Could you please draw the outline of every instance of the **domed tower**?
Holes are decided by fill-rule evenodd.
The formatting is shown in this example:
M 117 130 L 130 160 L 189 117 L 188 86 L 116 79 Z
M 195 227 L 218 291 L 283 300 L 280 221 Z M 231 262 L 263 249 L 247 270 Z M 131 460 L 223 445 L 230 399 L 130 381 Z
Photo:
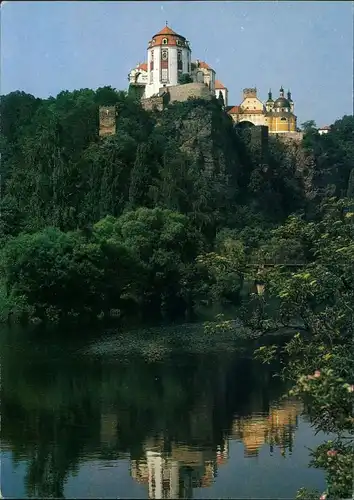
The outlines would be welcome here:
M 279 96 L 274 103 L 274 104 L 273 108 L 275 112 L 290 112 L 291 108 L 290 103 L 284 96 L 284 90 L 281 86 Z
M 191 75 L 191 52 L 188 41 L 182 36 L 178 34 L 166 25 L 160 32 L 153 36 L 148 46 L 148 83 L 145 88 L 145 97 L 147 98 L 158 93 L 161 88 L 179 84 L 179 77 L 185 73 Z
M 275 133 L 296 132 L 296 118 L 293 112 L 293 102 L 288 99 L 284 97 L 284 90 L 282 86 L 279 92 L 279 96 L 274 102 L 272 109 L 267 114 L 271 122 L 271 126 L 270 133 Z M 289 91 L 288 96 L 289 98 Z

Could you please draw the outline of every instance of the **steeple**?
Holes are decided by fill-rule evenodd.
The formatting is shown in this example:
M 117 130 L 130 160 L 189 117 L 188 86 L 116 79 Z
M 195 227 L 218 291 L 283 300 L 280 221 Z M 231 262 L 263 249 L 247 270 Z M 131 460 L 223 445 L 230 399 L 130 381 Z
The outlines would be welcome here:
M 292 101 L 291 97 L 291 93 L 290 90 L 288 90 L 287 95 L 287 99 L 291 102 Z
M 268 101 L 272 101 L 273 100 L 272 97 L 272 93 L 271 89 L 269 89 L 268 96 Z
M 281 86 L 280 91 L 280 97 L 284 97 L 284 91 L 283 86 Z

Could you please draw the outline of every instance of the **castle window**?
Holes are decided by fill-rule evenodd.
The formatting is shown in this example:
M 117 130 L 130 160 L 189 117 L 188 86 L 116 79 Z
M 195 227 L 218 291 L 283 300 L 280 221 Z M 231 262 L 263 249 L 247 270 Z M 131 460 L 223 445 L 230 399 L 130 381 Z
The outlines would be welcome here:
M 180 45 L 181 44 L 179 39 L 176 40 L 176 45 Z
M 287 118 L 283 117 L 282 116 L 281 121 L 286 121 L 286 119 Z
M 161 58 L 163 61 L 167 61 L 168 57 L 168 51 L 167 49 L 163 49 L 161 53 Z
M 168 39 L 167 38 L 163 38 L 165 39 L 162 39 L 162 44 L 166 45 L 168 43 Z
M 161 72 L 161 82 L 163 83 L 167 83 L 168 81 L 168 69 L 162 69 Z

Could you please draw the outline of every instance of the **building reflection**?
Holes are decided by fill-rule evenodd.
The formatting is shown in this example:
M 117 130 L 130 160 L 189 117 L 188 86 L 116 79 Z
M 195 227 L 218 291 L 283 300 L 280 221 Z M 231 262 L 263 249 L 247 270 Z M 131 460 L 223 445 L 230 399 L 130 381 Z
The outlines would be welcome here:
M 187 446 L 173 444 L 170 452 L 166 453 L 156 450 L 147 449 L 143 460 L 131 460 L 131 474 L 134 479 L 140 483 L 148 485 L 149 499 L 193 498 L 193 489 L 211 486 L 217 473 L 218 466 L 227 461 L 228 455 L 228 443 L 226 439 L 223 444 L 216 453 L 211 450 L 194 450 Z M 218 460 L 216 455 L 220 456 Z
M 270 453 L 273 453 L 275 447 L 279 448 L 282 455 L 292 452 L 295 431 L 298 425 L 298 416 L 302 410 L 301 402 L 294 400 L 285 400 L 287 401 L 270 406 L 268 414 L 255 414 L 245 417 L 235 417 L 230 434 L 230 439 L 242 441 L 244 446 L 244 457 L 257 457 L 261 448 L 265 444 L 269 445 Z
M 229 460 L 229 441 L 238 441 L 244 444 L 244 458 L 257 457 L 261 448 L 268 444 L 271 455 L 277 447 L 283 456 L 292 452 L 295 431 L 298 425 L 298 416 L 301 412 L 302 408 L 299 402 L 292 400 L 287 400 L 280 403 L 272 405 L 267 413 L 255 414 L 248 416 L 236 416 L 233 421 L 231 429 L 226 435 L 223 441 L 216 449 L 208 448 L 202 449 L 175 443 L 170 444 L 167 451 L 163 437 L 148 441 L 144 445 L 144 456 L 138 460 L 131 460 L 131 476 L 138 482 L 147 486 L 150 499 L 193 498 L 193 488 L 202 488 L 212 486 L 219 468 Z

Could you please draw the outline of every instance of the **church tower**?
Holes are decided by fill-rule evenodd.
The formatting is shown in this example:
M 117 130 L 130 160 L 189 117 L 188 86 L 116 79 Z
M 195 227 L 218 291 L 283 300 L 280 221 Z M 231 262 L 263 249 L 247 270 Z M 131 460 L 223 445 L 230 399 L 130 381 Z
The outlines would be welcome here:
M 287 94 L 287 98 L 284 97 L 284 90 L 282 86 L 279 91 L 279 96 L 274 102 L 272 106 L 267 106 L 266 118 L 270 133 L 274 133 L 278 134 L 292 132 L 296 132 L 296 117 L 294 114 L 294 104 L 292 100 L 290 90 Z M 266 104 L 270 104 L 269 99 Z
M 158 93 L 161 88 L 179 84 L 179 79 L 182 74 L 191 74 L 191 50 L 189 46 L 189 42 L 182 36 L 176 33 L 166 25 L 161 31 L 154 35 L 148 45 L 147 82 L 145 89 L 145 93 L 144 97 L 147 98 Z

